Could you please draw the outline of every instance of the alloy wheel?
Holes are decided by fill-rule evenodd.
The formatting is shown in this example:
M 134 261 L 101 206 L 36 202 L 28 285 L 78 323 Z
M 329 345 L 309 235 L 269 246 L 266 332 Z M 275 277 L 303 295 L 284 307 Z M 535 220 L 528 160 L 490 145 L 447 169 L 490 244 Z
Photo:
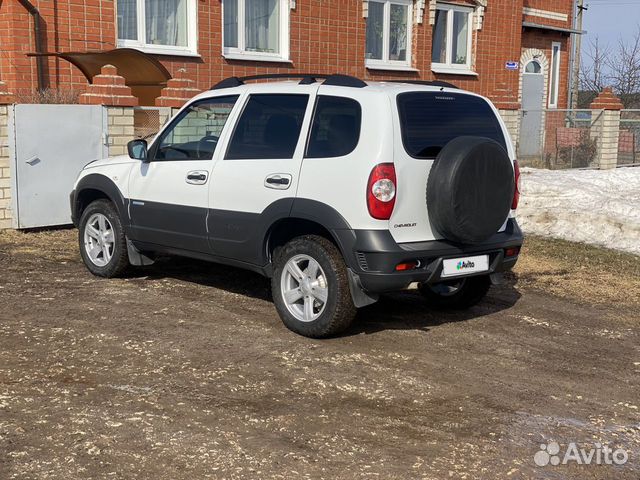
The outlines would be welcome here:
M 328 287 L 327 278 L 322 268 L 318 262 L 308 255 L 300 254 L 292 257 L 286 264 L 281 275 L 281 294 L 288 311 L 298 320 L 304 322 L 310 322 L 317 319 L 324 311 L 328 298 Z
M 99 213 L 95 213 L 87 220 L 84 230 L 84 246 L 88 257 L 93 264 L 99 267 L 103 267 L 107 265 L 113 256 L 115 243 L 115 237 L 113 227 L 105 215 Z

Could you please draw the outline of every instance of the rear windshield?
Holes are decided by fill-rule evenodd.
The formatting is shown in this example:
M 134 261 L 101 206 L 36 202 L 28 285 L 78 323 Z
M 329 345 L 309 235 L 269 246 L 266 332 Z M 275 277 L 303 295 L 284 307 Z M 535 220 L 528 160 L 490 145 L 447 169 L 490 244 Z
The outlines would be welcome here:
M 505 140 L 499 122 L 489 104 L 482 98 L 470 95 L 446 92 L 411 92 L 398 95 L 397 100 L 403 144 L 408 154 L 416 158 L 435 158 L 443 147 L 454 138 L 468 135 L 485 137 L 495 140 L 506 149 Z

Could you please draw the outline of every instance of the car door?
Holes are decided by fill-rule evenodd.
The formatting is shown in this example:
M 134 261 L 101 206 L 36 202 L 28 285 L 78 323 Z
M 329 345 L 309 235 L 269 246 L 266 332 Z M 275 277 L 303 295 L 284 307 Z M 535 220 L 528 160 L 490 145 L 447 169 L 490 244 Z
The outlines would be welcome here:
M 148 160 L 133 167 L 129 181 L 130 197 L 129 208 L 132 236 L 137 241 L 194 252 L 209 252 L 206 221 L 208 209 L 208 191 L 214 155 L 220 137 L 238 99 L 238 95 L 218 97 L 196 100 L 180 112 L 156 139 L 149 149 Z
M 293 94 L 291 87 L 267 86 L 256 86 L 256 91 L 248 95 L 230 138 L 223 158 L 215 164 L 211 189 L 211 208 L 208 219 L 208 224 L 211 247 L 216 255 L 255 264 L 260 260 L 265 231 L 274 219 L 288 216 L 297 191 L 298 179 L 312 107 L 317 86 L 298 86 Z

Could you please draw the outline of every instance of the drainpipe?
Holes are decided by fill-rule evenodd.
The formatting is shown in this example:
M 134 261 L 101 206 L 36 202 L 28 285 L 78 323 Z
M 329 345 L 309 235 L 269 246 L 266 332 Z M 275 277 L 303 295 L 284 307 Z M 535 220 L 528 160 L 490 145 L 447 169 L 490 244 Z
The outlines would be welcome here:
M 28 0 L 18 0 L 21 5 L 26 9 L 33 19 L 33 23 L 35 42 L 35 47 L 36 53 L 40 54 L 45 53 L 42 48 L 41 27 L 42 18 L 38 9 Z M 45 67 L 46 58 L 42 56 L 37 56 L 36 60 L 38 83 L 38 90 L 42 91 L 46 88 Z

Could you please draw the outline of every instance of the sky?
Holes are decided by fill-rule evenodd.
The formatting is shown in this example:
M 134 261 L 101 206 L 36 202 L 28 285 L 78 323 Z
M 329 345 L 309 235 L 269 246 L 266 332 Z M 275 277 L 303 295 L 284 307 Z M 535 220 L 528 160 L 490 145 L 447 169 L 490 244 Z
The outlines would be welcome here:
M 591 40 L 598 36 L 601 43 L 609 44 L 613 47 L 617 44 L 619 37 L 630 41 L 640 25 L 640 0 L 585 0 L 585 4 L 588 8 L 584 15 L 584 20 L 583 29 L 588 32 L 583 39 L 584 48 L 587 48 Z

